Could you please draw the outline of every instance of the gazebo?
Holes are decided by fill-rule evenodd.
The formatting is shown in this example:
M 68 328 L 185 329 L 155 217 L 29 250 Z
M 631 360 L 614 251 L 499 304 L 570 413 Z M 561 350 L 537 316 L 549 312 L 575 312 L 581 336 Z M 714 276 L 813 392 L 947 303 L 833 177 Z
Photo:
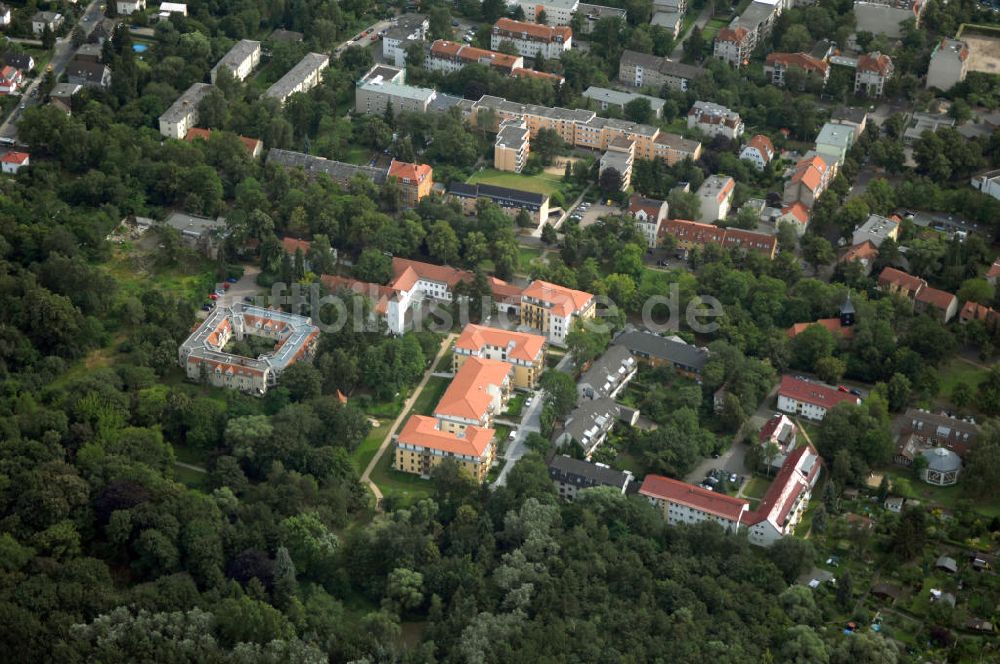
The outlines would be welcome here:
M 922 456 L 927 462 L 926 468 L 921 471 L 921 479 L 928 484 L 939 486 L 950 486 L 956 484 L 962 465 L 961 458 L 954 452 L 945 448 L 939 447 L 923 451 Z

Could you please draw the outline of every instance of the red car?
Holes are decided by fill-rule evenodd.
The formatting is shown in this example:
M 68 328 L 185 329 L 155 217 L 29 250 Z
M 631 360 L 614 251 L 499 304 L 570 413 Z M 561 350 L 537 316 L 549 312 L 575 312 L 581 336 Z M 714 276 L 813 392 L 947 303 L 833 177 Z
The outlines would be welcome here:
M 216 300 L 220 297 L 217 294 L 213 293 L 212 293 L 208 295 L 208 298 L 212 300 Z
M 229 290 L 231 286 L 231 284 L 227 282 L 226 282 L 222 284 L 224 290 Z
M 838 391 L 842 392 L 849 393 L 849 389 L 846 387 L 842 385 L 838 386 Z

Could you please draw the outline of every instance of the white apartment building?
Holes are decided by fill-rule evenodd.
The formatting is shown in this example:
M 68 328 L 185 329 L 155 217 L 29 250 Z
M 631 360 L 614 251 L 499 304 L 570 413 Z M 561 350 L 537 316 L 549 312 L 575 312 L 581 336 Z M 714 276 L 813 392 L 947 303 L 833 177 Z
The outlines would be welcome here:
M 708 136 L 713 136 L 721 135 L 734 140 L 740 137 L 744 131 L 744 124 L 739 114 L 723 106 L 710 102 L 696 101 L 688 113 L 687 124 L 689 129 L 696 128 Z
M 317 53 L 307 53 L 302 60 L 298 63 L 264 93 L 265 97 L 276 98 L 282 105 L 293 94 L 310 90 L 321 82 L 322 73 L 329 65 L 329 55 Z
M 749 514 L 749 503 L 745 500 L 712 491 L 663 476 L 650 474 L 646 476 L 639 491 L 655 507 L 659 510 L 669 525 L 694 524 L 709 521 L 717 523 L 728 532 L 735 533 L 744 525 L 744 521 Z
M 860 404 L 861 399 L 855 395 L 818 383 L 786 375 L 782 377 L 778 393 L 778 410 L 786 413 L 798 415 L 814 421 L 822 421 L 829 409 L 842 402 Z
M 261 55 L 261 42 L 243 39 L 236 43 L 219 61 L 210 71 L 210 78 L 212 85 L 216 83 L 219 70 L 224 67 L 229 69 L 237 81 L 244 81 L 259 64 Z
M 735 188 L 735 181 L 732 177 L 721 175 L 712 175 L 704 180 L 697 192 L 700 201 L 701 211 L 700 222 L 710 224 L 718 220 L 725 220 L 730 211 Z
M 525 16 L 525 20 L 533 23 L 537 22 L 539 12 L 544 12 L 546 24 L 551 26 L 562 25 L 569 25 L 580 4 L 578 0 L 518 0 L 515 4 L 523 9 Z
M 645 198 L 637 194 L 633 194 L 629 201 L 628 213 L 635 219 L 636 227 L 645 239 L 648 248 L 653 249 L 657 246 L 660 228 L 668 213 L 668 205 L 666 201 Z
M 146 0 L 117 0 L 116 5 L 117 13 L 122 16 L 127 16 L 139 11 L 144 11 L 146 7 Z
M 561 25 L 553 27 L 525 22 L 516 21 L 506 18 L 501 18 L 494 25 L 491 36 L 491 49 L 498 52 L 503 41 L 513 43 L 517 53 L 526 58 L 533 58 L 540 53 L 545 59 L 560 58 L 563 52 L 570 50 L 572 46 L 572 29 L 565 25 Z
M 159 118 L 159 128 L 162 135 L 170 138 L 183 139 L 187 134 L 189 129 L 196 126 L 198 122 L 198 107 L 200 103 L 210 91 L 214 89 L 212 85 L 203 83 L 193 83 Z
M 417 14 L 405 14 L 395 19 L 396 24 L 387 29 L 382 39 L 382 53 L 384 59 L 398 67 L 404 67 L 407 47 L 411 44 L 423 42 L 426 38 L 427 31 L 429 27 L 429 20 L 425 16 Z

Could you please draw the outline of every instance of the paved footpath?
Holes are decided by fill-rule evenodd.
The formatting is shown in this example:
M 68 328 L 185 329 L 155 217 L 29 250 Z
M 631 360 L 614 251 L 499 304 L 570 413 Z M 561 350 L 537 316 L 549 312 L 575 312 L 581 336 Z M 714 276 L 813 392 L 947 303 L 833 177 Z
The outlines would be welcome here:
M 452 341 L 456 338 L 457 333 L 450 333 L 442 343 L 437 354 L 420 382 L 412 394 L 405 402 L 402 409 L 390 428 L 374 456 L 365 469 L 361 477 L 361 483 L 367 483 L 376 499 L 376 506 L 380 505 L 383 497 L 382 493 L 376 484 L 371 480 L 371 474 L 390 445 L 393 437 L 398 429 L 410 412 L 431 376 L 434 375 L 434 369 L 451 345 Z

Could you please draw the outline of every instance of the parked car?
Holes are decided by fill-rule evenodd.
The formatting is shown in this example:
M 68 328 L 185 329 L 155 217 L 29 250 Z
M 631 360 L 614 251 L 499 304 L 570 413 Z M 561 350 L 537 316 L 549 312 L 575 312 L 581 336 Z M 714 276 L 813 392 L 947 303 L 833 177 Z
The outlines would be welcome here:
M 238 279 L 234 277 L 230 277 L 225 280 L 229 283 L 235 283 L 239 280 Z
M 243 301 L 249 303 L 253 303 L 254 299 L 252 296 L 245 296 L 243 299 Z
M 837 389 L 841 392 L 848 393 L 851 391 L 845 386 L 841 385 L 839 385 Z
M 508 439 L 510 440 L 514 440 L 516 438 L 517 432 L 516 430 L 511 430 L 509 433 Z
M 217 300 L 219 297 L 219 295 L 215 293 L 212 293 L 208 295 L 208 298 L 212 300 Z
M 224 291 L 228 291 L 231 287 L 231 283 L 227 282 L 222 283 L 222 287 Z
M 861 391 L 853 387 L 850 391 L 851 394 L 858 397 L 862 397 L 863 395 Z
M 211 304 L 207 304 L 202 305 L 202 310 L 207 311 L 211 311 L 213 307 Z

